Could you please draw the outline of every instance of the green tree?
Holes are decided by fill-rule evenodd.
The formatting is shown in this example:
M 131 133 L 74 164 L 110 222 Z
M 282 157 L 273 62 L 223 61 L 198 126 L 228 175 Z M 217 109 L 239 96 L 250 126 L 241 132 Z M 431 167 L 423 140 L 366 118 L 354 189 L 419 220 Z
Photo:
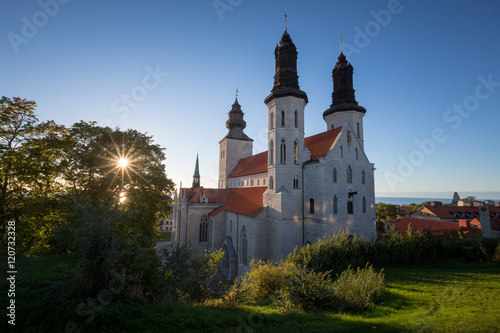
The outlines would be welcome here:
M 400 214 L 399 208 L 395 205 L 391 204 L 380 203 L 376 204 L 376 210 L 377 228 L 379 231 L 384 232 L 384 224 L 397 218 Z
M 464 198 L 463 197 L 463 201 L 469 202 L 469 203 L 473 202 L 478 198 L 475 196 L 468 196 Z

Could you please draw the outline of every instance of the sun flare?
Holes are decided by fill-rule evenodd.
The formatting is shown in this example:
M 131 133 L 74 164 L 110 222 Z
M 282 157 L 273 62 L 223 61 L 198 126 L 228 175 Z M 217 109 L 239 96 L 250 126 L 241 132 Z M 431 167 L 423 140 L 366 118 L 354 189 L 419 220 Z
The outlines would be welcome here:
M 126 168 L 128 166 L 129 162 L 127 158 L 120 158 L 118 161 L 118 166 L 122 168 Z

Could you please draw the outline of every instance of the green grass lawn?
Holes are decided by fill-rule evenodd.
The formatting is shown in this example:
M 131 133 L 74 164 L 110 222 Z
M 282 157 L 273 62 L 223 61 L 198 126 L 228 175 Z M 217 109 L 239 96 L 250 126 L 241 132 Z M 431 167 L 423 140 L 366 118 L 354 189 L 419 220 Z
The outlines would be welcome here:
M 171 241 L 171 232 L 164 232 L 166 233 L 162 233 L 158 236 L 157 241 L 158 242 L 162 242 Z
M 93 299 L 77 299 L 61 304 L 58 297 L 53 292 L 54 283 L 71 275 L 73 268 L 73 261 L 69 256 L 17 258 L 16 301 L 16 330 L 26 332 L 77 332 L 76 327 L 83 332 L 285 332 L 433 332 L 500 332 L 500 263 L 459 263 L 451 261 L 415 266 L 386 267 L 384 270 L 387 282 L 386 295 L 362 313 L 335 314 L 331 313 L 284 314 L 270 307 L 245 307 L 238 309 L 207 308 L 184 305 L 137 304 L 111 303 L 103 305 L 95 303 Z M 9 288 L 3 275 L 0 284 L 3 293 Z M 6 327 L 5 314 L 0 329 L 7 328 L 12 332 L 13 326 Z M 5 296 L 1 308 L 6 308 Z

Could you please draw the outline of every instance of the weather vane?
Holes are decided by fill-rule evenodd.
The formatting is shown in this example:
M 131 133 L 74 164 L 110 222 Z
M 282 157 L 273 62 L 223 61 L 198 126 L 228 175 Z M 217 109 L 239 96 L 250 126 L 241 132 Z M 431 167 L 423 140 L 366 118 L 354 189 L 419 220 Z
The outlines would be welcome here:
M 340 34 L 340 52 L 342 53 L 343 52 L 342 45 L 342 41 L 343 41 L 342 37 L 344 33 Z
M 237 88 L 236 90 L 236 97 L 238 97 L 238 94 L 239 90 Z
M 285 21 L 285 31 L 287 31 L 287 8 L 285 8 L 285 17 L 284 15 Z

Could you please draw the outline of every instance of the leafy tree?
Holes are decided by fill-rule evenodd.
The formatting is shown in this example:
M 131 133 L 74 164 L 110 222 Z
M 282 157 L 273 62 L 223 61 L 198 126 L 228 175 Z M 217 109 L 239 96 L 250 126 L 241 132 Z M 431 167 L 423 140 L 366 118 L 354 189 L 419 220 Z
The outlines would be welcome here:
M 376 210 L 377 228 L 379 231 L 384 232 L 384 224 L 397 218 L 400 214 L 399 208 L 395 205 L 391 204 L 379 203 L 376 206 Z
M 463 197 L 463 201 L 469 202 L 469 203 L 473 202 L 478 198 L 475 196 L 468 196 L 464 198 Z

